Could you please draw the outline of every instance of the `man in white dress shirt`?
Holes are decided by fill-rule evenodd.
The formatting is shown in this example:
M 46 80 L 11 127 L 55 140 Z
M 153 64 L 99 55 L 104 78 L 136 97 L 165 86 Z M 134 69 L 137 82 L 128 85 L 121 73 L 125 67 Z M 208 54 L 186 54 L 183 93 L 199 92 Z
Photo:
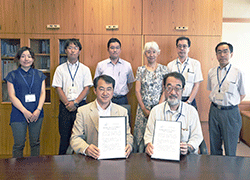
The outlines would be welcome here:
M 116 38 L 112 38 L 108 41 L 107 45 L 107 49 L 109 54 L 109 58 L 98 63 L 96 69 L 94 78 L 95 78 L 103 74 L 109 75 L 110 76 L 115 79 L 116 85 L 114 91 L 114 95 L 112 99 L 112 103 L 113 102 L 120 105 L 124 104 L 128 104 L 128 102 L 127 95 L 130 89 L 132 88 L 134 80 L 134 77 L 131 65 L 130 63 L 124 60 L 119 57 L 121 52 L 121 42 Z
M 222 144 L 223 142 L 226 156 L 235 156 L 236 154 L 237 144 L 242 124 L 242 120 L 238 106 L 245 96 L 244 80 L 242 72 L 239 69 L 232 66 L 229 61 L 233 55 L 233 46 L 229 43 L 225 42 L 221 42 L 216 46 L 215 50 L 217 58 L 219 65 L 209 70 L 208 77 L 207 89 L 211 92 L 209 96 L 211 103 L 209 114 L 209 122 L 210 144 L 211 155 L 223 155 Z
M 65 52 L 67 55 L 67 62 L 62 64 L 57 67 L 53 79 L 52 86 L 56 89 L 60 99 L 59 112 L 59 126 L 60 140 L 59 155 L 65 155 L 69 144 L 71 133 L 72 127 L 74 123 L 76 116 L 77 108 L 85 104 L 86 104 L 86 98 L 90 88 L 93 85 L 92 80 L 91 73 L 89 68 L 83 64 L 79 62 L 78 58 L 82 48 L 81 43 L 76 39 L 68 39 L 65 44 Z
M 188 57 L 189 49 L 190 51 L 191 42 L 189 38 L 187 37 L 179 37 L 176 41 L 176 48 L 178 56 L 178 58 L 172 61 L 167 65 L 169 73 L 170 72 L 178 72 L 180 73 L 185 77 L 186 85 L 182 95 L 182 101 L 192 105 L 197 109 L 195 98 L 196 95 L 198 91 L 200 83 L 201 81 L 202 83 L 203 79 L 201 68 L 201 65 L 199 61 L 192 58 Z
M 151 156 L 153 153 L 154 146 L 152 145 L 155 122 L 156 120 L 169 121 L 177 121 L 182 123 L 181 135 L 180 150 L 182 155 L 185 155 L 189 153 L 193 153 L 197 154 L 199 146 L 203 139 L 202 131 L 197 110 L 192 106 L 188 104 L 181 101 L 182 95 L 184 89 L 185 83 L 185 79 L 182 74 L 177 72 L 173 72 L 166 75 L 165 76 L 163 81 L 165 90 L 166 101 L 156 106 L 151 110 L 146 127 L 146 130 L 144 136 L 144 140 L 146 148 L 146 153 Z

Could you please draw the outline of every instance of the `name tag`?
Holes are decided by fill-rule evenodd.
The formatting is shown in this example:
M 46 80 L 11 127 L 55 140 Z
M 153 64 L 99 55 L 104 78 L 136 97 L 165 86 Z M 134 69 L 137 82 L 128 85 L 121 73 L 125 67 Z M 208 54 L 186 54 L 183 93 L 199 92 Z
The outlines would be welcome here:
M 217 101 L 218 100 L 223 100 L 224 98 L 224 93 L 217 93 L 215 97 Z
M 35 94 L 26 94 L 25 97 L 25 102 L 35 102 L 36 100 Z

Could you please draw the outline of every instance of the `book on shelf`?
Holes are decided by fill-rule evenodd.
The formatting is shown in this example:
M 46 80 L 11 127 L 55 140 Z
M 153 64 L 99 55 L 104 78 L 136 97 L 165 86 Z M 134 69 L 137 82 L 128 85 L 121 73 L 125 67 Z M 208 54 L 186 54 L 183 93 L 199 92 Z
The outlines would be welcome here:
M 12 60 L 2 60 L 2 81 L 8 74 L 8 73 L 12 71 L 12 70 L 16 70 L 17 68 L 17 64 Z

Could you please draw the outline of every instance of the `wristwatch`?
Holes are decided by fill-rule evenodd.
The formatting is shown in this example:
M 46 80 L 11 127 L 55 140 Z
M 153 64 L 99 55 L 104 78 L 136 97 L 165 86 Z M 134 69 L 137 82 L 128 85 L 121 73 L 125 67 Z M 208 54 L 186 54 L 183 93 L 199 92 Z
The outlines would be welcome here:
M 191 101 L 187 100 L 187 103 L 189 104 L 193 103 Z
M 195 149 L 190 147 L 189 145 L 188 148 L 188 153 L 192 153 L 196 150 Z
M 79 107 L 79 105 L 74 99 L 74 105 L 75 107 Z

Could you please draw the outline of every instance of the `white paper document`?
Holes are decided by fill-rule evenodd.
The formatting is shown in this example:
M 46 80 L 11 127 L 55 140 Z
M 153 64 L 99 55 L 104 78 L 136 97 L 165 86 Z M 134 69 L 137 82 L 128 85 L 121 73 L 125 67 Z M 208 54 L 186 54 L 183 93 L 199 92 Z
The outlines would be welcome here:
M 180 148 L 181 128 L 181 122 L 164 121 L 156 120 L 155 122 L 155 126 L 153 140 L 153 146 L 154 146 L 152 158 L 180 161 Z
M 126 116 L 118 116 L 120 117 L 112 116 L 103 116 L 99 118 L 99 126 L 98 143 L 98 147 L 100 150 L 100 157 L 97 159 L 107 159 L 122 158 L 126 158 L 125 154 L 126 138 Z

